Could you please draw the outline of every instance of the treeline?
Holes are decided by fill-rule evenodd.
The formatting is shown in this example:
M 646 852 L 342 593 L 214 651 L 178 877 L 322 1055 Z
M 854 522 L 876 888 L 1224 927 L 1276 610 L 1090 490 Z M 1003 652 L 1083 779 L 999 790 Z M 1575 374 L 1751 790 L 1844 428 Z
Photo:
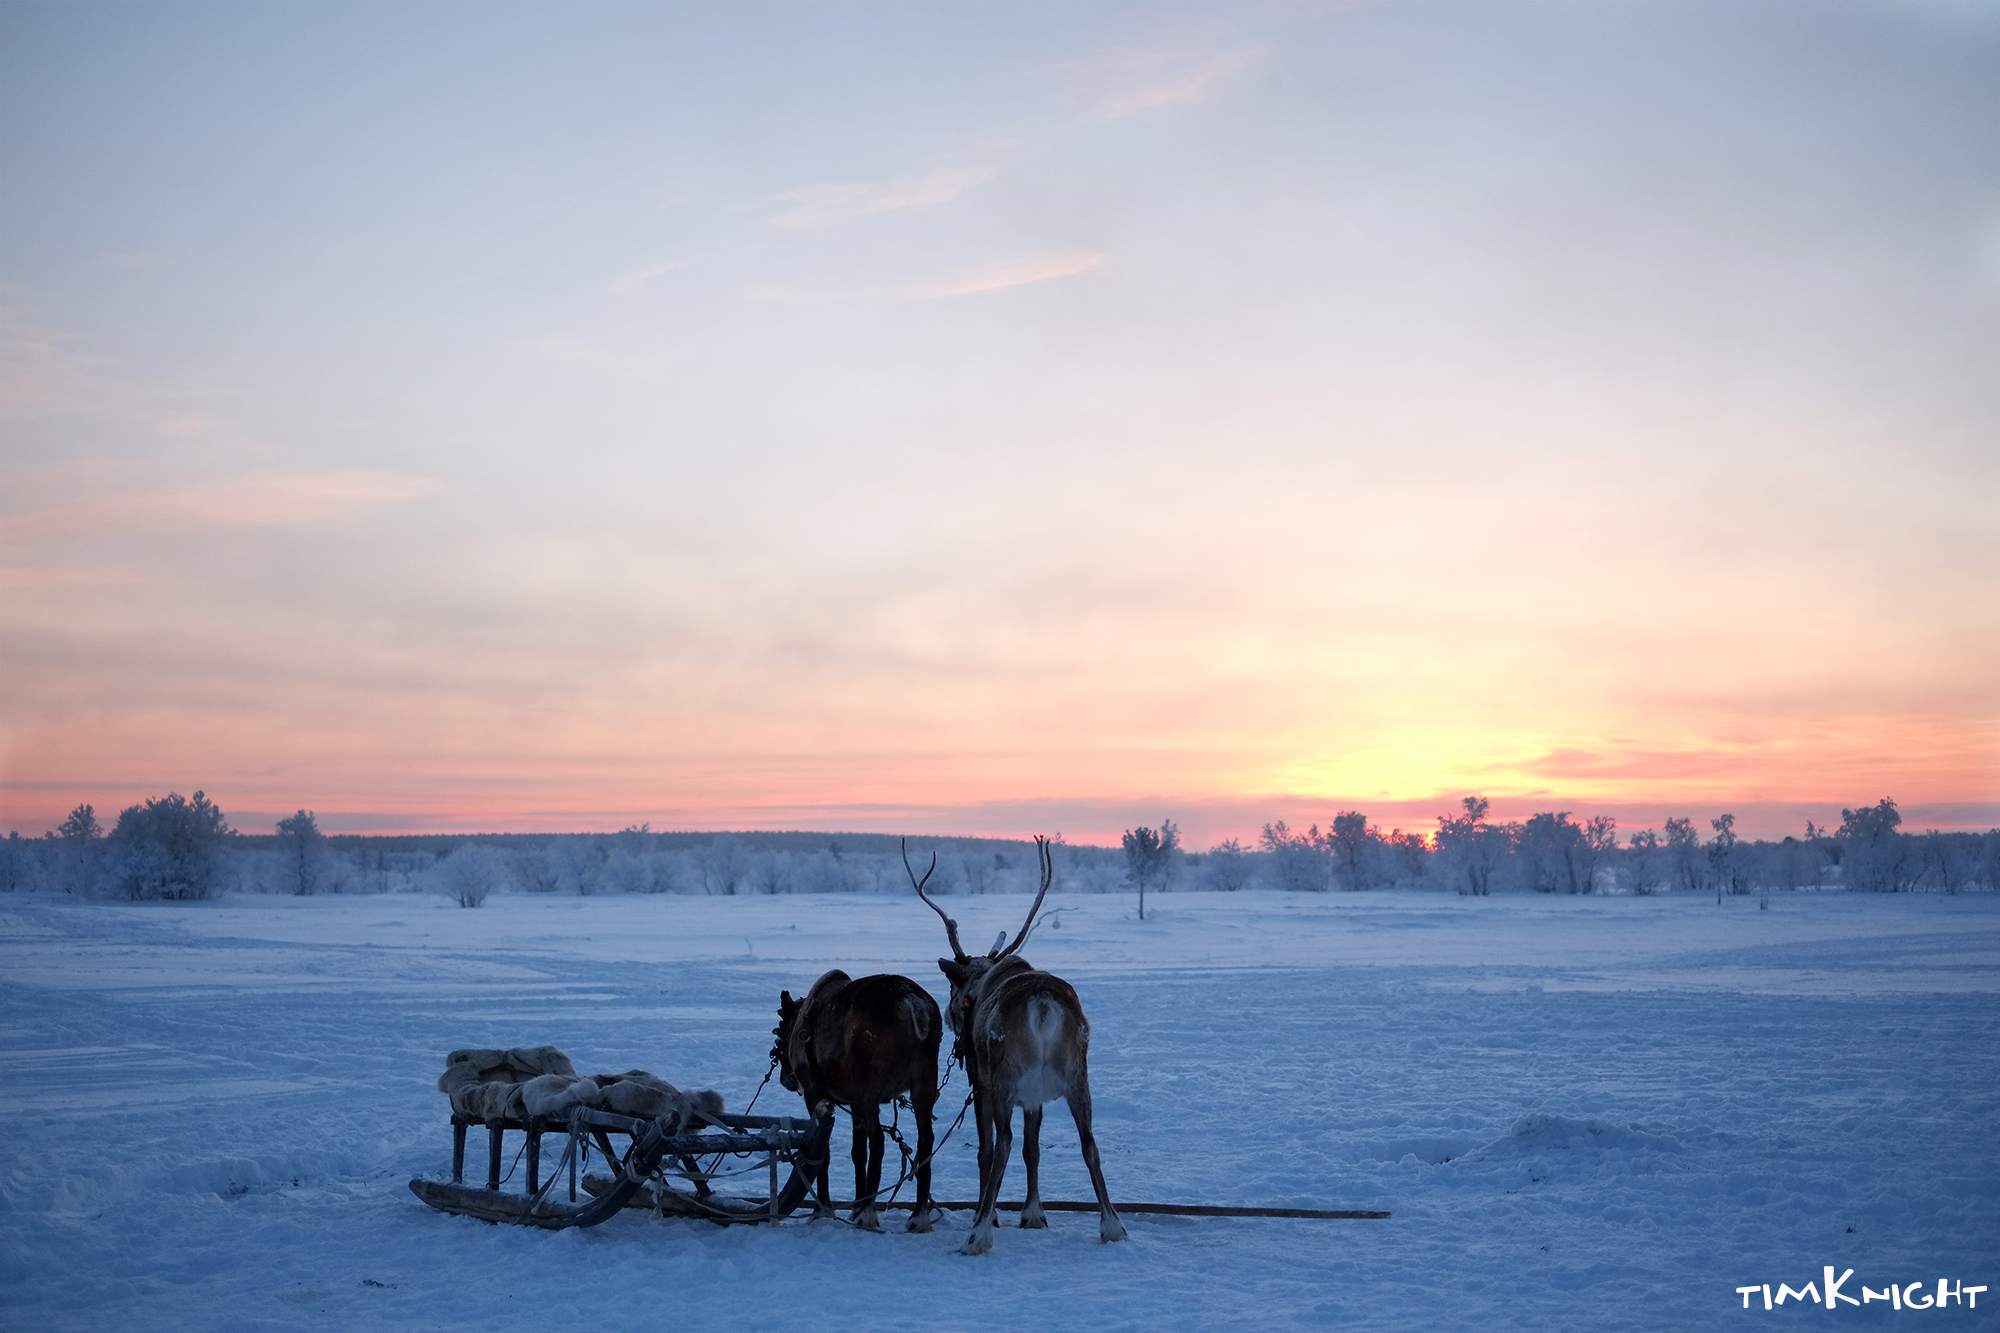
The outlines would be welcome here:
M 0 845 L 0 890 L 73 893 L 141 900 L 200 900 L 228 893 L 324 894 L 435 891 L 474 907 L 496 892 L 567 894 L 656 893 L 721 895 L 909 892 L 898 836 L 791 832 L 656 833 L 643 825 L 608 834 L 461 834 L 325 835 L 307 810 L 281 820 L 269 835 L 235 831 L 201 791 L 191 799 L 174 794 L 127 808 L 107 834 L 90 805 L 79 806 L 56 831 L 37 839 L 11 833 Z M 945 895 L 1032 891 L 1038 882 L 1033 844 L 998 838 L 910 838 L 910 854 L 921 874 L 935 851 L 939 861 L 927 891 Z M 1124 860 L 1116 850 L 1076 845 L 1065 849 L 1062 884 L 1066 891 L 1111 892 L 1123 887 Z
M 1381 831 L 1360 811 L 1343 811 L 1302 831 L 1275 821 L 1248 847 L 1233 838 L 1199 853 L 1184 849 L 1173 821 L 1126 832 L 1121 849 L 1059 843 L 1057 893 L 1139 892 L 1176 890 L 1324 892 L 1415 886 L 1478 896 L 1498 892 L 1633 894 L 1710 891 L 1720 896 L 1814 889 L 1956 893 L 2000 886 L 2000 833 L 1906 833 L 1894 801 L 1843 811 L 1840 825 L 1765 842 L 1740 839 L 1730 813 L 1707 819 L 1705 832 L 1688 816 L 1621 837 L 1614 820 L 1550 810 L 1513 823 L 1491 820 L 1488 801 L 1472 796 L 1425 832 Z M 474 907 L 496 892 L 563 894 L 647 893 L 720 895 L 908 892 L 900 839 L 892 835 L 789 832 L 656 833 L 643 825 L 608 834 L 492 834 L 326 835 L 307 810 L 281 820 L 268 835 L 235 831 L 199 790 L 190 800 L 175 793 L 130 807 L 105 831 L 90 804 L 77 807 L 56 831 L 37 839 L 11 833 L 0 845 L 0 890 L 80 893 L 134 899 L 196 900 L 233 892 L 291 894 L 437 892 Z M 1015 840 L 919 837 L 909 843 L 920 873 L 937 854 L 931 890 L 943 895 L 1033 892 L 1038 877 L 1032 844 Z
M 1580 820 L 1563 811 L 1540 812 L 1518 822 L 1491 821 L 1487 799 L 1468 796 L 1457 815 L 1441 815 L 1427 833 L 1382 832 L 1357 811 L 1340 812 L 1323 830 L 1294 831 L 1281 822 L 1265 826 L 1254 852 L 1232 840 L 1210 850 L 1204 876 L 1214 888 L 1238 888 L 1254 881 L 1290 890 L 1356 890 L 1400 885 L 1440 887 L 1475 896 L 1501 891 L 1647 894 L 1674 891 L 1729 894 L 1843 888 L 1886 892 L 1991 890 L 2000 884 L 2000 831 L 1904 833 L 1894 800 L 1844 811 L 1837 829 L 1807 823 L 1801 835 L 1749 842 L 1736 835 L 1734 814 L 1711 817 L 1704 832 L 1691 817 L 1669 818 L 1661 830 L 1640 829 L 1621 842 L 1615 820 L 1603 815 Z

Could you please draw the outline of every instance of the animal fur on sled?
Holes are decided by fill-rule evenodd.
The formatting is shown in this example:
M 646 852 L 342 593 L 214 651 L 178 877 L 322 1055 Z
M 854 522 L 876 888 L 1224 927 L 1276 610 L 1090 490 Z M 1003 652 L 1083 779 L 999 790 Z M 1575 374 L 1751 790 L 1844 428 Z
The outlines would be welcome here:
M 718 1116 L 725 1110 L 721 1094 L 711 1090 L 684 1092 L 645 1070 L 630 1070 L 623 1073 L 580 1076 L 567 1056 L 553 1045 L 530 1048 L 457 1050 L 450 1054 L 437 1087 L 448 1096 L 455 1114 L 475 1120 L 561 1119 L 575 1106 L 590 1106 L 637 1118 L 667 1120 L 670 1129 L 699 1115 Z

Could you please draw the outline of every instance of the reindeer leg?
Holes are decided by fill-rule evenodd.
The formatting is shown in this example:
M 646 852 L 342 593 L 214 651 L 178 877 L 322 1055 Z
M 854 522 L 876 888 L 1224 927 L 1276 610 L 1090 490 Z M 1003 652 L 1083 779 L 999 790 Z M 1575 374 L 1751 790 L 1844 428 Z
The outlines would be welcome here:
M 1104 1243 L 1127 1239 L 1127 1232 L 1112 1204 L 1102 1170 L 1100 1156 L 1091 1128 L 1092 1112 L 1091 1098 L 1086 1075 L 1079 1074 L 1065 1095 L 1078 1131 L 1083 1158 L 1089 1173 L 1101 1210 L 1100 1238 Z
M 1041 1229 L 1049 1225 L 1039 1197 L 1038 1176 L 1040 1153 L 1039 1140 L 1044 1108 L 1039 1107 L 1023 1108 L 1022 1125 L 1022 1155 L 1027 1181 L 1027 1192 L 1019 1226 L 1024 1229 Z
M 979 1211 L 972 1232 L 961 1252 L 969 1254 L 982 1254 L 990 1252 L 992 1245 L 992 1234 L 998 1222 L 998 1199 L 1012 1146 L 1012 1104 L 994 1096 L 989 1102 L 989 1117 L 992 1128 L 992 1147 L 990 1155 L 990 1167 L 984 1174 Z
M 875 1202 L 880 1186 L 884 1136 L 879 1120 L 879 1105 L 857 1101 L 852 1113 L 854 1132 L 852 1156 L 856 1171 L 855 1206 L 851 1219 L 863 1229 L 880 1232 L 881 1228 Z
M 919 1089 L 912 1098 L 918 1132 L 918 1161 L 916 1169 L 917 1200 L 908 1227 L 909 1232 L 927 1233 L 932 1229 L 931 1158 L 934 1151 L 934 1096 L 928 1101 L 923 1100 L 922 1089 L 928 1086 L 919 1074 Z
M 995 1133 L 990 1112 L 990 1100 L 985 1093 L 975 1090 L 973 1113 L 979 1142 L 978 1153 L 980 1192 L 971 1233 L 959 1252 L 971 1255 L 988 1253 L 991 1249 L 997 1187 L 993 1182 L 995 1157 L 994 1146 Z
M 815 1181 L 817 1197 L 817 1201 L 813 1211 L 813 1218 L 832 1217 L 837 1215 L 832 1205 L 830 1193 L 830 1164 L 832 1159 L 831 1150 L 820 1163 Z M 808 1106 L 816 1105 L 813 1101 L 808 1101 Z

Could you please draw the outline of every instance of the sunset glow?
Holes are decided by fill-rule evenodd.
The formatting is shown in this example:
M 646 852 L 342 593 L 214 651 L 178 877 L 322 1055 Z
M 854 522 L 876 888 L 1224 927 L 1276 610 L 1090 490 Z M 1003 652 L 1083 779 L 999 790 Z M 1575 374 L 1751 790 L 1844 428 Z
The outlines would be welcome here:
M 1732 809 L 1747 835 L 1776 836 L 1892 795 L 1911 829 L 2000 825 L 2000 22 L 1953 6 L 1508 7 L 1417 4 L 1293 8 L 732 6 L 498 8 L 470 31 L 456 8 L 9 5 L 0 20 L 0 685 L 0 828 L 39 834 L 71 809 L 202 788 L 246 831 L 306 807 L 331 831 L 761 827 L 1027 834 L 1096 842 L 1170 815 L 1201 845 L 1350 808 L 1417 830 L 1477 791 L 1505 818 L 1544 808 L 1615 814 L 1626 828 Z

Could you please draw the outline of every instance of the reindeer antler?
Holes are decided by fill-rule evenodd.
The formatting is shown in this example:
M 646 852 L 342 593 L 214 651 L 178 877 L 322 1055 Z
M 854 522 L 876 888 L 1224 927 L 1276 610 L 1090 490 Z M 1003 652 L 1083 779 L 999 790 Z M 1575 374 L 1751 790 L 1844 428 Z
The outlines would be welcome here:
M 1053 876 L 1053 866 L 1049 840 L 1039 836 L 1035 838 L 1041 869 L 1041 883 L 1037 897 L 1020 931 L 1007 947 L 990 955 L 996 959 L 1004 958 L 1018 950 L 1025 941 L 1039 909 L 1051 885 Z
M 949 941 L 957 961 L 964 962 L 969 957 L 961 947 L 956 924 L 939 906 L 924 893 L 924 887 L 937 865 L 936 853 L 933 849 L 930 865 L 921 880 L 916 876 L 907 856 L 907 838 L 902 840 L 902 858 L 908 875 L 919 897 L 939 915 L 947 930 Z

